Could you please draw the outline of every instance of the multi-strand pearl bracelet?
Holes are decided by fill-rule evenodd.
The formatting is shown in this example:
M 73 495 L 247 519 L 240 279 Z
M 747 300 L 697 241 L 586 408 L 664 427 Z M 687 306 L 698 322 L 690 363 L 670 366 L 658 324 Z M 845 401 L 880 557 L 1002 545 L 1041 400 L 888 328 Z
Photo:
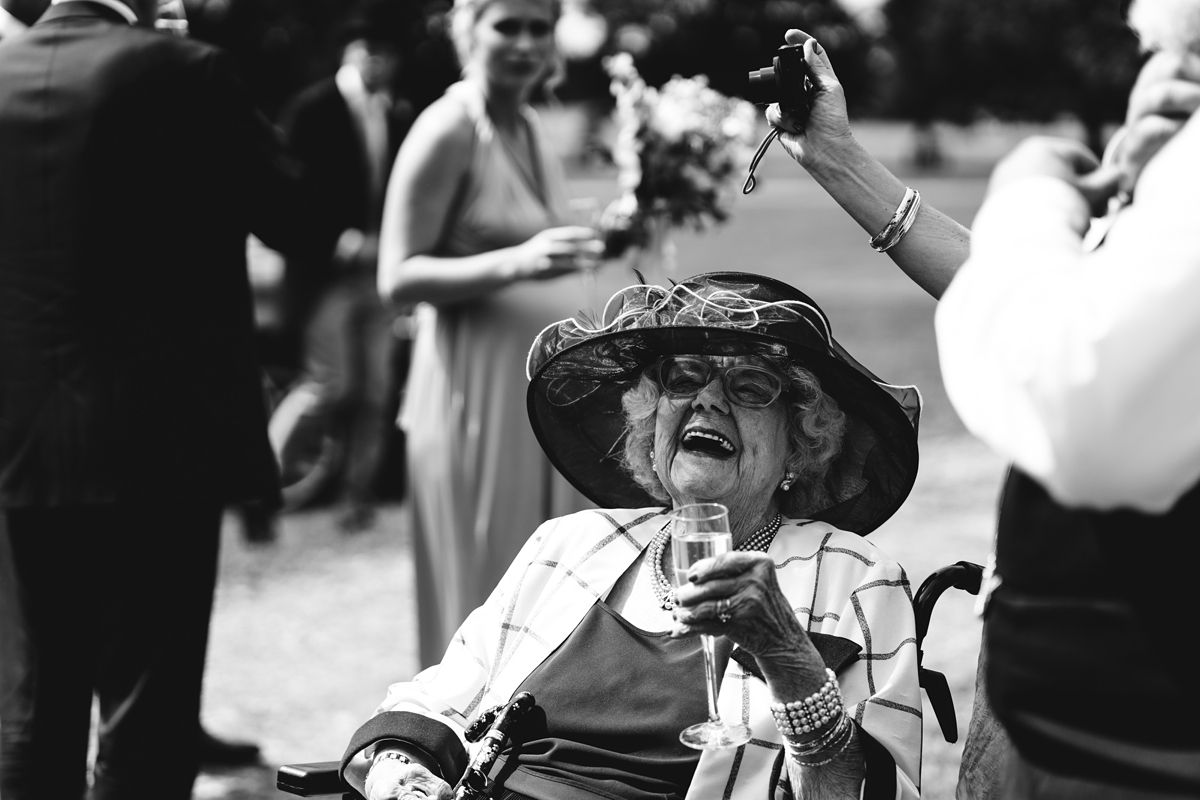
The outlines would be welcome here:
M 801 700 L 784 703 L 772 703 L 770 708 L 779 729 L 785 736 L 796 736 L 813 732 L 822 728 L 843 711 L 843 701 L 835 673 L 827 667 L 826 671 L 827 681 L 818 691 Z
M 785 748 L 793 760 L 804 766 L 815 767 L 829 763 L 845 750 L 853 734 L 853 725 L 845 713 L 843 701 L 835 673 L 826 668 L 827 681 L 820 689 L 802 700 L 771 704 L 770 708 L 778 728 L 784 737 Z M 819 732 L 817 738 L 802 743 L 793 738 Z M 823 760 L 808 760 L 814 757 L 829 756 Z

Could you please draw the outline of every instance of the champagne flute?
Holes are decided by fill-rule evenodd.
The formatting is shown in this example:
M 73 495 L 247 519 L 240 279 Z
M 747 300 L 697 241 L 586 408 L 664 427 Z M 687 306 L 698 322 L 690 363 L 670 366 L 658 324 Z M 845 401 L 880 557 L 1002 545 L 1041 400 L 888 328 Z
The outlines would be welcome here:
M 597 198 L 589 196 L 570 199 L 568 203 L 571 224 L 591 228 L 599 234 L 600 226 L 600 212 Z M 581 270 L 581 277 L 584 297 L 590 308 L 594 310 L 599 300 L 595 265 L 589 265 Z
M 732 550 L 732 537 L 728 520 L 728 510 L 724 505 L 713 503 L 683 505 L 671 514 L 672 555 L 676 586 L 687 584 L 687 574 L 691 566 L 701 559 L 714 557 Z M 709 721 L 692 725 L 680 733 L 680 742 L 695 749 L 721 749 L 739 746 L 749 741 L 752 735 L 751 729 L 745 724 L 730 725 L 721 720 L 717 707 L 719 682 L 715 654 L 715 641 L 712 635 L 700 635 L 704 658 Z

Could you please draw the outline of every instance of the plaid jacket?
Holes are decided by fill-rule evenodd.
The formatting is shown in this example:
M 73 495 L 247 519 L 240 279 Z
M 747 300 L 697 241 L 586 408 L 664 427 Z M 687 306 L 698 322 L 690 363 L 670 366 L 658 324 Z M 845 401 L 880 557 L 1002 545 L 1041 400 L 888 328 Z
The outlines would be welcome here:
M 525 678 L 565 640 L 598 598 L 603 597 L 667 521 L 662 509 L 589 510 L 546 522 L 532 536 L 488 600 L 463 623 L 440 664 L 423 671 L 410 682 L 393 684 L 378 712 L 410 711 L 442 720 L 460 734 L 477 711 L 507 701 Z M 902 568 L 861 537 L 819 522 L 787 521 L 770 547 L 781 587 L 807 630 L 844 637 L 863 647 L 859 656 L 838 677 L 850 715 L 882 747 L 868 748 L 868 778 L 864 796 L 918 797 L 922 725 L 917 670 L 917 651 L 909 582 Z M 751 726 L 756 738 L 735 750 L 703 751 L 687 799 L 767 800 L 789 794 L 787 771 L 782 769 L 782 740 L 768 708 L 773 699 L 764 683 L 730 659 L 721 687 L 719 710 L 724 718 L 742 720 Z

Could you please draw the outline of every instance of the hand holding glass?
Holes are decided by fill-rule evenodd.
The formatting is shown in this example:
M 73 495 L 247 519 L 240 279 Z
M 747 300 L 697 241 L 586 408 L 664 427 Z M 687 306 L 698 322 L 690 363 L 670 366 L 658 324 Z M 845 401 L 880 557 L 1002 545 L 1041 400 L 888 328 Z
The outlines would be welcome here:
M 727 508 L 721 504 L 703 503 L 681 506 L 671 514 L 672 536 L 672 554 L 676 586 L 686 585 L 688 572 L 691 566 L 701 559 L 714 557 L 732 550 L 732 538 L 729 525 Z M 720 719 L 717 703 L 720 676 L 717 674 L 714 636 L 702 634 L 701 639 L 705 667 L 709 721 L 691 726 L 680 733 L 680 741 L 687 746 L 698 749 L 721 749 L 739 746 L 749 741 L 752 735 L 751 729 L 745 724 L 729 725 Z

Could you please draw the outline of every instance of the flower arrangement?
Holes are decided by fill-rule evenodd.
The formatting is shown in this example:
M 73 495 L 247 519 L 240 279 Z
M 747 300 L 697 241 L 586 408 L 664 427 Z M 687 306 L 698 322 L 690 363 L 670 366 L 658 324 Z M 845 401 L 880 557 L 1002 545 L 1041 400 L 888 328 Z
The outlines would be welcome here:
M 700 231 L 727 219 L 733 174 L 748 163 L 754 149 L 757 114 L 752 104 L 740 99 L 730 98 L 709 87 L 705 75 L 689 78 L 674 77 L 658 90 L 645 84 L 628 53 L 620 53 L 605 60 L 616 102 L 618 131 L 612 155 L 619 171 L 620 197 L 605 211 L 601 224 L 605 237 L 607 256 L 616 257 L 632 246 L 646 248 L 658 229 L 688 225 Z

